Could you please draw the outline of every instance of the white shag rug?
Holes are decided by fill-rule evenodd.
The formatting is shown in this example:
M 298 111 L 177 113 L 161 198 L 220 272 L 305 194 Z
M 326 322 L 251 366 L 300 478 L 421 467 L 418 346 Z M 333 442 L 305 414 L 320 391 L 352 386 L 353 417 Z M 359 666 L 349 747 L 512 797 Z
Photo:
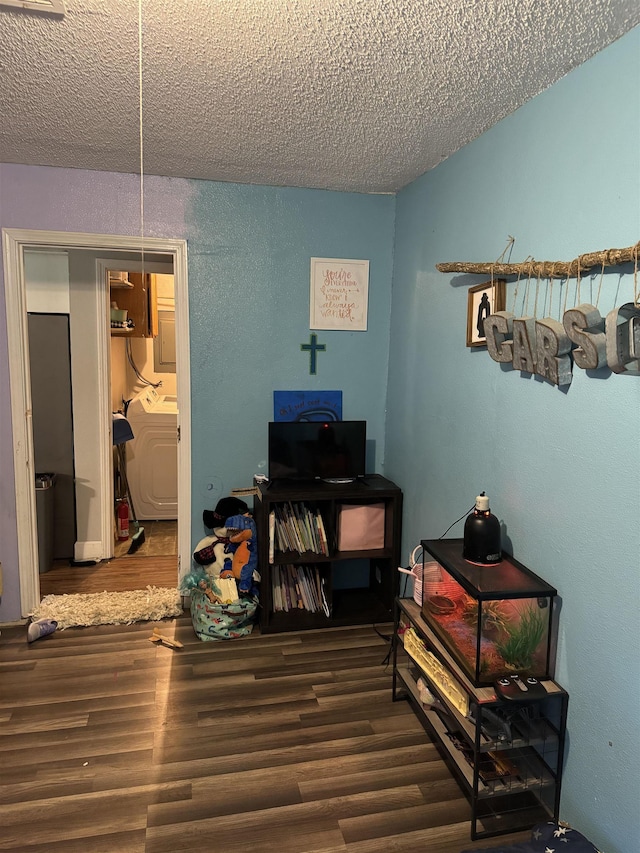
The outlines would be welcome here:
M 144 590 L 79 594 L 49 595 L 45 597 L 31 615 L 34 620 L 45 618 L 56 620 L 58 630 L 71 627 L 113 624 L 129 624 L 140 621 L 156 621 L 165 618 L 180 615 L 183 611 L 181 604 L 181 597 L 178 589 L 160 588 L 149 586 Z

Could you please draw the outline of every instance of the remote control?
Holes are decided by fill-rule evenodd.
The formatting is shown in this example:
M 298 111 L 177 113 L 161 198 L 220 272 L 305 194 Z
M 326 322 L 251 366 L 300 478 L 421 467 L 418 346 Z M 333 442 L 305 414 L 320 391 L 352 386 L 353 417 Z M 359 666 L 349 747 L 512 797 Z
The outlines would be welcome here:
M 521 676 L 515 674 L 500 678 L 494 684 L 496 692 L 501 698 L 513 701 L 524 701 L 538 699 L 547 695 L 547 691 L 537 678 L 530 676 Z

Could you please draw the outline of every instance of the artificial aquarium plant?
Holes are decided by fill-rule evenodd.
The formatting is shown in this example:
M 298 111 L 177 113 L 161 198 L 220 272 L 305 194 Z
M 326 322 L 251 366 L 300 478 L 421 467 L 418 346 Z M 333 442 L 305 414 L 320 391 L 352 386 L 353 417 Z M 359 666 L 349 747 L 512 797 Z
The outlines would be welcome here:
M 511 669 L 525 671 L 532 667 L 534 655 L 544 635 L 546 627 L 546 621 L 540 612 L 530 605 L 521 612 L 519 621 L 504 626 L 506 638 L 496 643 L 496 649 Z
M 507 631 L 508 617 L 508 607 L 502 600 L 489 600 L 484 602 L 482 606 L 481 629 L 484 634 L 503 631 Z M 465 595 L 462 605 L 462 619 L 468 624 L 472 626 L 477 625 L 478 617 L 478 602 L 471 595 Z

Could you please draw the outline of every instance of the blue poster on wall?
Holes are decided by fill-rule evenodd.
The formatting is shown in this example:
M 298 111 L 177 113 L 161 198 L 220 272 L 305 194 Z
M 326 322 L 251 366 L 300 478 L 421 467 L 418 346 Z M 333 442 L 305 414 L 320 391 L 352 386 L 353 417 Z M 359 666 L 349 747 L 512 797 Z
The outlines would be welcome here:
M 342 391 L 274 391 L 274 421 L 342 421 Z

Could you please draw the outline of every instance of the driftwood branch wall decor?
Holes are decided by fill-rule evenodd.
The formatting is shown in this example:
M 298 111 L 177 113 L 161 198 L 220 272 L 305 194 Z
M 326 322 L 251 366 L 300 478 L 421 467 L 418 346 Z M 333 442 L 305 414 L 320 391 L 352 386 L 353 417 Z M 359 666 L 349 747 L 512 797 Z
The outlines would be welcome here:
M 465 273 L 502 276 L 518 275 L 533 278 L 573 278 L 597 268 L 608 268 L 627 263 L 637 263 L 640 255 L 640 241 L 633 246 L 621 249 L 611 249 L 583 254 L 571 261 L 538 261 L 533 259 L 520 263 L 489 262 L 485 263 L 459 262 L 440 263 L 435 266 L 437 270 L 444 273 Z
M 600 285 L 605 269 L 628 263 L 634 263 L 634 301 L 612 309 L 603 317 L 598 310 L 599 289 L 595 307 L 587 302 L 566 310 L 566 296 L 563 317 L 559 319 L 530 316 L 517 317 L 507 310 L 494 310 L 484 320 L 485 341 L 490 357 L 497 362 L 510 362 L 514 368 L 526 373 L 539 375 L 555 385 L 566 386 L 571 383 L 573 363 L 586 371 L 608 366 L 614 374 L 640 375 L 640 291 L 638 287 L 638 264 L 640 252 L 640 242 L 623 249 L 611 249 L 584 254 L 569 262 L 527 260 L 521 263 L 503 263 L 502 258 L 514 241 L 511 237 L 507 249 L 497 261 L 486 263 L 451 262 L 435 265 L 440 272 L 491 275 L 490 286 L 496 281 L 495 276 L 516 276 L 520 279 L 547 279 L 551 289 L 553 279 L 578 278 L 576 294 L 579 298 L 580 277 L 597 268 L 601 271 Z M 533 314 L 537 314 L 537 289 Z

